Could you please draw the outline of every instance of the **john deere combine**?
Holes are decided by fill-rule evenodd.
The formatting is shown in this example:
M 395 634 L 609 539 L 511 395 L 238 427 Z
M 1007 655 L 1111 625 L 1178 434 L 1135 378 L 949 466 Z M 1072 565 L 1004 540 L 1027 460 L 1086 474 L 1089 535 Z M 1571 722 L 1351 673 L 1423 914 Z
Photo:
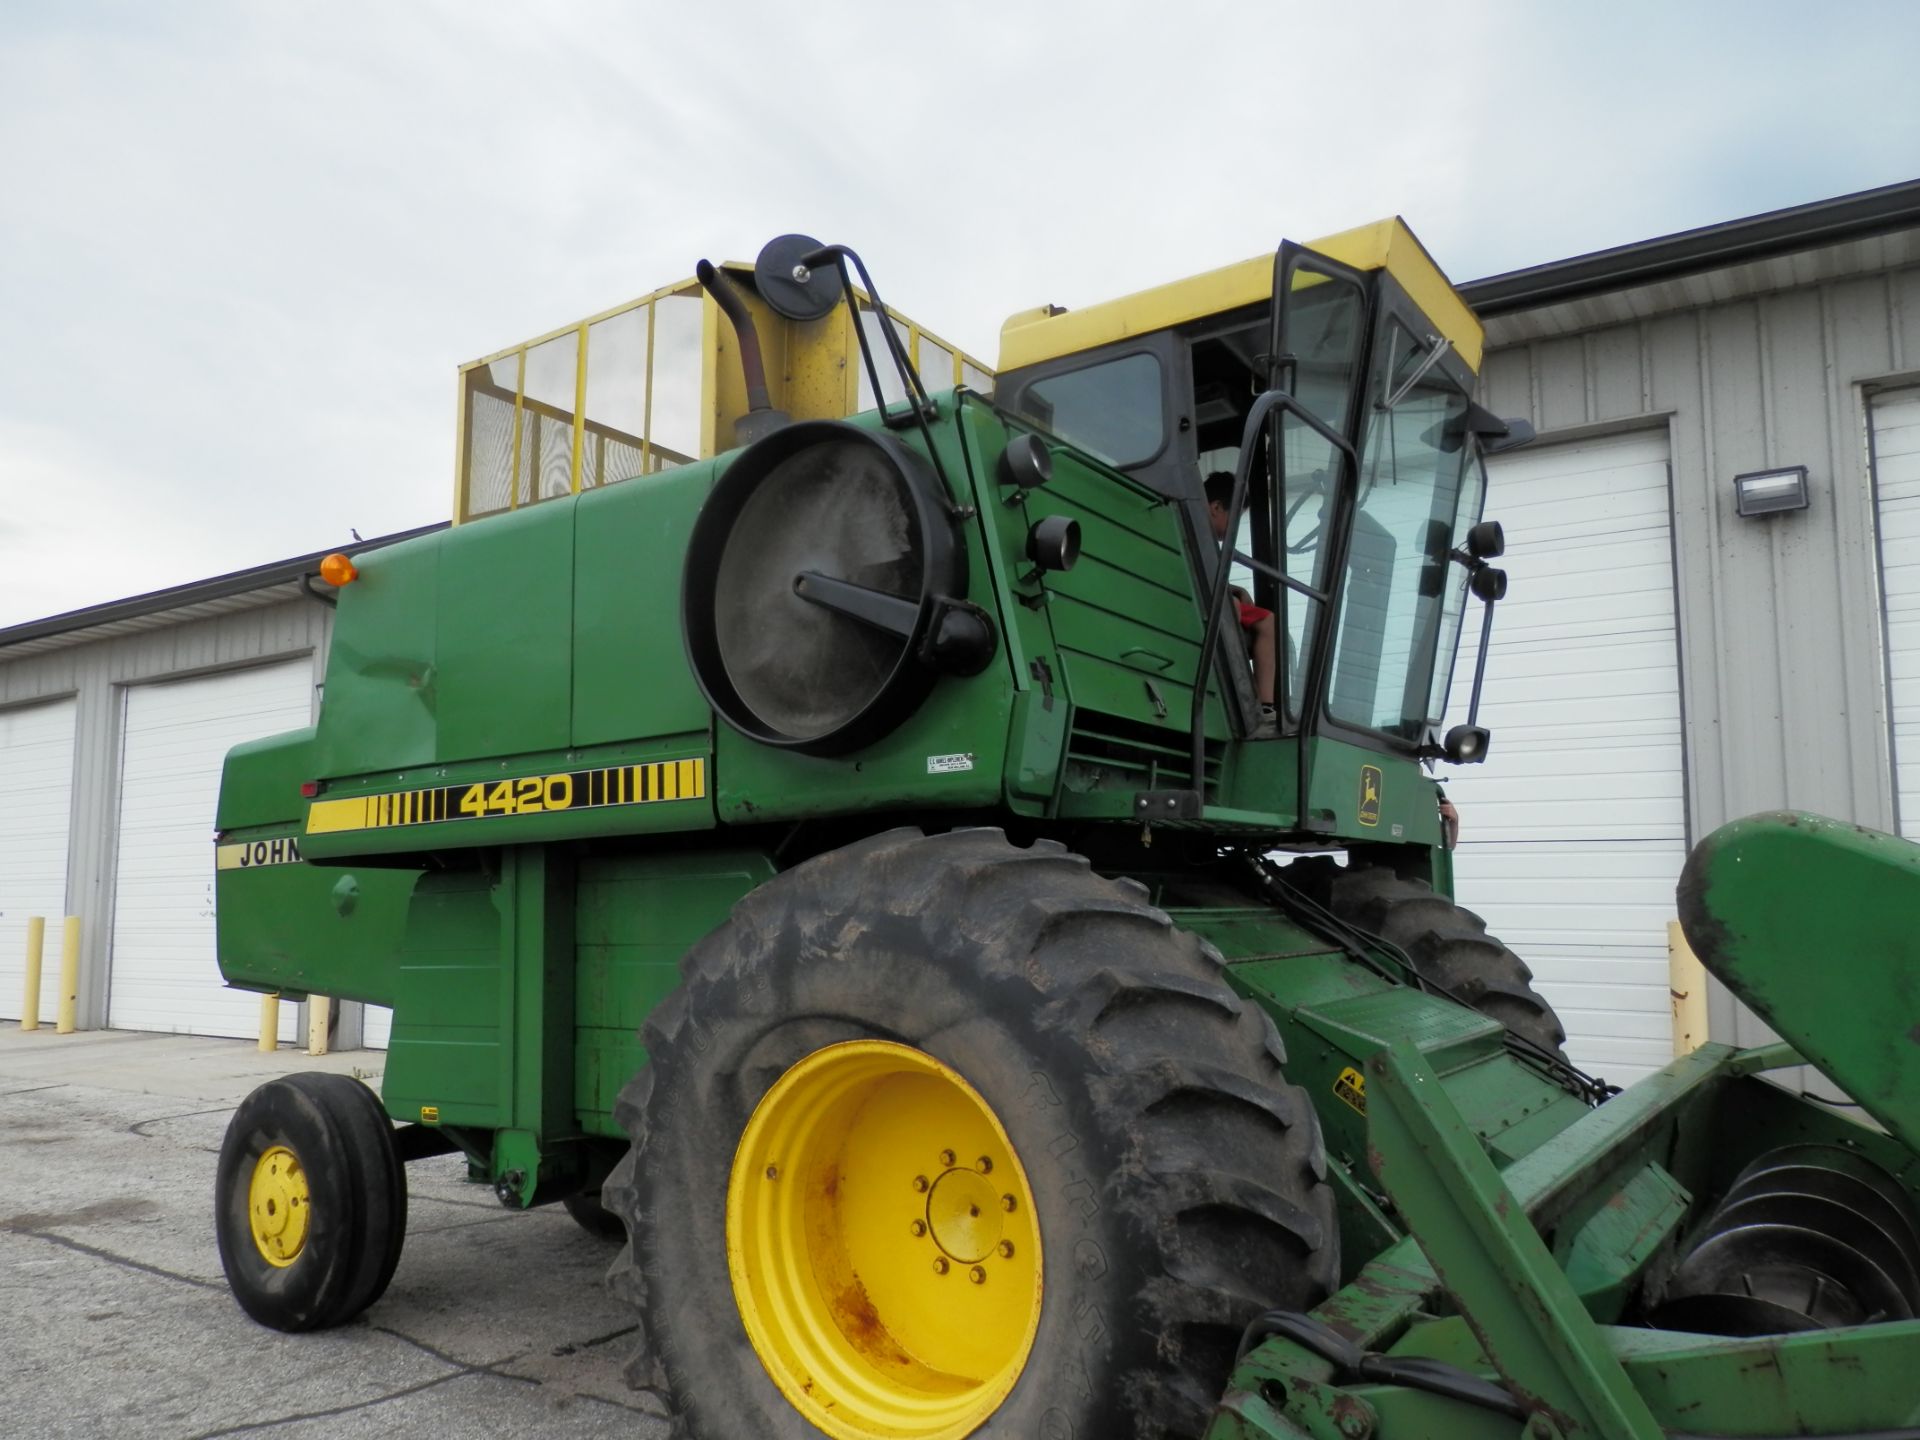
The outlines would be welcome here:
M 233 984 L 392 1006 L 384 1093 L 314 1075 L 264 1085 L 236 1113 L 218 1167 L 219 1242 L 237 1300 L 262 1323 L 293 1331 L 339 1324 L 378 1300 L 400 1254 L 407 1159 L 456 1150 L 507 1207 L 559 1201 L 625 1240 L 611 1280 L 639 1309 L 634 1382 L 661 1391 L 688 1437 L 1029 1438 L 1920 1436 L 1920 1005 L 1911 918 L 1920 848 L 1797 815 L 1744 821 L 1708 839 L 1689 863 L 1681 914 L 1702 958 L 1793 1042 L 1759 1052 L 1706 1046 L 1623 1094 L 1577 1071 L 1524 965 L 1451 900 L 1450 858 L 1427 761 L 1477 762 L 1492 741 L 1473 716 L 1443 715 L 1462 618 L 1478 607 L 1480 648 L 1504 585 L 1499 526 L 1481 520 L 1483 455 L 1527 437 L 1470 400 L 1482 331 L 1412 235 L 1395 220 L 1082 312 L 1033 311 L 1008 323 L 997 378 L 884 309 L 853 252 L 800 237 L 465 372 L 458 519 L 447 532 L 337 562 L 338 618 L 318 725 L 232 752 L 218 810 L 221 968 Z M 1760 1078 L 1802 1060 L 1824 1068 L 1878 1124 L 1862 1124 Z

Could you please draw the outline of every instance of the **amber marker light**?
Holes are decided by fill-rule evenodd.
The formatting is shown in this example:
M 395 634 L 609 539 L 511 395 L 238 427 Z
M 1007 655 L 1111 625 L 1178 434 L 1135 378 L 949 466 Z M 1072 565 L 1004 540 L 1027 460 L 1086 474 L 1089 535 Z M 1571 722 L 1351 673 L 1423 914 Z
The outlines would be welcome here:
M 359 573 L 352 561 L 346 554 L 337 552 L 328 555 L 320 562 L 319 571 L 320 578 L 328 584 L 336 587 L 341 587 L 355 580 Z

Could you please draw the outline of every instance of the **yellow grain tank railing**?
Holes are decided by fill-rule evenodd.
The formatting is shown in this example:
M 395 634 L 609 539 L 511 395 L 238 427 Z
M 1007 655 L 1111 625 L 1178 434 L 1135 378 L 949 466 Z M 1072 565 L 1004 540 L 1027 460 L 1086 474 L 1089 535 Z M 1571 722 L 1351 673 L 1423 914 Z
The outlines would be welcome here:
M 460 367 L 454 523 L 461 523 L 689 463 L 732 447 L 733 422 L 747 408 L 735 340 L 726 319 L 695 280 L 689 279 Z M 817 322 L 792 322 L 775 315 L 753 292 L 751 266 L 731 262 L 722 267 L 745 297 L 760 334 L 772 403 L 797 419 L 841 418 L 877 404 L 859 353 L 850 310 L 843 303 Z M 958 384 L 989 392 L 993 378 L 985 365 L 894 311 L 888 313 L 930 392 Z M 880 316 L 855 292 L 887 400 L 901 400 L 899 383 L 880 336 Z

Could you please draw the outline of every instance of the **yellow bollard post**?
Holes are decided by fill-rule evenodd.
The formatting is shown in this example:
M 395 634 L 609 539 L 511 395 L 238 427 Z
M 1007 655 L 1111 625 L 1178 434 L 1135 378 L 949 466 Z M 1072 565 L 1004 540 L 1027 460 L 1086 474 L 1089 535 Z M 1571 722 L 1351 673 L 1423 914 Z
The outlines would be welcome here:
M 44 917 L 32 916 L 27 920 L 23 1002 L 20 1029 L 25 1032 L 39 1029 L 39 1007 L 43 961 Z
M 67 916 L 64 921 L 62 951 L 56 1026 L 56 1034 L 71 1034 L 77 1027 L 77 999 L 79 972 L 80 919 L 76 916 Z
M 257 1049 L 263 1053 L 272 1053 L 277 1050 L 279 996 L 276 992 L 261 995 Z
M 1676 1058 L 1690 1053 L 1708 1040 L 1707 975 L 1704 967 L 1692 951 L 1679 922 L 1668 921 L 1668 937 L 1673 1049 Z
M 329 997 L 318 995 L 310 995 L 308 1005 L 309 1014 L 308 1033 L 308 1055 L 313 1056 L 327 1055 L 331 1003 Z

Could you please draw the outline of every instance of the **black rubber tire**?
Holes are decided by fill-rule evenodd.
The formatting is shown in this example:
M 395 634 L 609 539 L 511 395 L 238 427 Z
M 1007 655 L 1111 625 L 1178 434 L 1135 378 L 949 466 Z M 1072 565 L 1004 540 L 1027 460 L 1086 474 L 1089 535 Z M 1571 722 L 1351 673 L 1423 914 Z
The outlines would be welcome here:
M 1224 984 L 1220 954 L 1148 904 L 1142 886 L 1103 879 L 1053 841 L 1020 850 L 993 829 L 929 836 L 897 830 L 815 859 L 760 887 L 684 959 L 682 987 L 652 1013 L 642 1033 L 652 1061 L 622 1093 L 615 1112 L 634 1142 L 602 1192 L 633 1233 L 609 1280 L 639 1308 L 641 1344 L 628 1378 L 661 1394 L 674 1416 L 674 1435 L 709 1440 L 817 1434 L 777 1391 L 748 1341 L 730 1288 L 723 1203 L 736 1144 L 755 1103 L 792 1063 L 822 1046 L 854 1038 L 883 1038 L 919 1047 L 960 1072 L 996 1111 L 1027 1171 L 1045 1244 L 1043 1310 L 1026 1368 L 979 1437 L 1194 1437 L 1204 1430 L 1247 1322 L 1267 1307 L 1310 1308 L 1338 1279 L 1338 1232 L 1318 1121 L 1307 1095 L 1284 1080 L 1282 1047 L 1269 1019 Z
M 1565 1030 L 1553 1008 L 1534 988 L 1532 973 L 1518 955 L 1488 933 L 1483 919 L 1435 892 L 1426 882 L 1401 876 L 1383 865 L 1340 866 L 1329 856 L 1300 859 L 1282 872 L 1286 881 L 1348 923 L 1387 940 L 1404 952 L 1420 975 L 1506 1026 L 1509 1030 L 1564 1059 Z
M 407 1200 L 404 1167 L 394 1143 L 391 1123 L 371 1090 L 349 1076 L 305 1072 L 271 1081 L 255 1089 L 237 1108 L 225 1135 L 217 1168 L 215 1202 L 217 1240 L 223 1268 L 238 1303 L 256 1322 L 293 1333 L 328 1328 L 357 1316 L 383 1294 L 396 1268 L 405 1236 Z M 249 1186 L 257 1160 L 276 1144 L 292 1150 L 307 1178 L 310 1207 L 306 1242 L 291 1266 L 269 1264 L 253 1241 L 248 1216 Z
M 580 1193 L 565 1197 L 562 1203 L 568 1214 L 582 1230 L 599 1239 L 610 1241 L 624 1241 L 627 1237 L 626 1227 L 619 1217 L 604 1206 L 600 1191 Z

